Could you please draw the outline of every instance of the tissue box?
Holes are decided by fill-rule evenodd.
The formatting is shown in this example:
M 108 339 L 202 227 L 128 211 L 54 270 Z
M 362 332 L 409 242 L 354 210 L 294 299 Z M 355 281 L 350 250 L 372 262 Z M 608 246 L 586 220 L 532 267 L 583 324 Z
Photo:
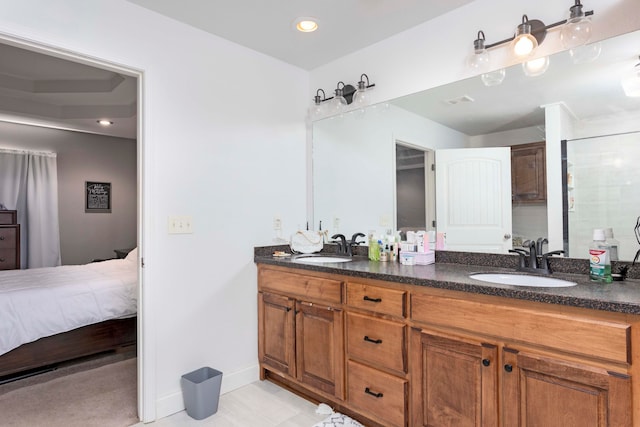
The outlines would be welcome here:
M 406 265 L 427 265 L 435 263 L 435 252 L 431 251 L 426 252 L 400 252 L 400 260 L 401 264 Z

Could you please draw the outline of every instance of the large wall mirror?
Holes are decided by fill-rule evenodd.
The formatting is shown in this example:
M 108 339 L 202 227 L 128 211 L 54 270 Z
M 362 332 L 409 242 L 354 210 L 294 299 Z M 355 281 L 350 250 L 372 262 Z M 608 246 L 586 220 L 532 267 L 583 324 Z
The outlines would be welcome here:
M 511 156 L 507 161 L 510 172 L 508 185 L 513 186 L 515 178 L 529 166 L 544 171 L 544 188 L 535 190 L 542 194 L 528 199 L 512 194 L 510 203 L 496 196 L 495 202 L 487 203 L 487 197 L 496 191 L 485 191 L 487 196 L 478 197 L 478 191 L 489 187 L 468 169 L 462 174 L 476 183 L 445 185 L 442 176 L 437 179 L 427 160 L 417 162 L 415 167 L 424 167 L 425 189 L 435 188 L 435 204 L 464 201 L 460 235 L 484 239 L 489 234 L 485 226 L 503 215 L 508 216 L 497 232 L 504 246 L 451 245 L 445 249 L 503 252 L 527 239 L 547 238 L 573 258 L 586 258 L 593 228 L 611 227 L 620 243 L 620 260 L 632 260 L 639 247 L 634 230 L 640 211 L 640 169 L 637 165 L 640 158 L 640 97 L 627 97 L 620 81 L 637 64 L 640 51 L 640 31 L 612 38 L 584 48 L 587 55 L 573 56 L 567 51 L 551 55 L 547 72 L 538 76 L 525 76 L 521 64 L 508 68 L 505 80 L 498 86 L 485 86 L 477 76 L 334 117 L 316 121 L 313 126 L 313 220 L 332 232 L 344 233 L 395 230 L 399 228 L 397 203 L 407 195 L 396 187 L 407 180 L 398 176 L 402 147 L 425 152 L 421 159 L 435 158 L 435 169 L 439 170 L 445 152 L 476 153 L 488 147 L 504 147 Z M 428 195 L 416 201 L 426 216 L 425 228 L 440 231 L 447 219 L 433 205 L 433 198 Z M 486 209 L 490 218 L 480 225 L 476 224 Z M 514 161 L 515 147 L 524 155 Z

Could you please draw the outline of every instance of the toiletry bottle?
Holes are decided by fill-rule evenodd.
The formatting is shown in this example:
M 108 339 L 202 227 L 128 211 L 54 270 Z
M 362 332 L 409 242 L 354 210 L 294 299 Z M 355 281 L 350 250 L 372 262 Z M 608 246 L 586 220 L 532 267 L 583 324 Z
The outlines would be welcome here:
M 374 261 L 379 261 L 380 251 L 378 243 L 378 241 L 373 233 L 369 233 L 369 243 L 368 254 L 369 260 Z
M 607 244 L 605 237 L 605 231 L 602 229 L 594 229 L 593 234 L 593 241 L 590 246 L 589 250 L 590 262 L 590 279 L 595 282 L 608 283 L 612 283 L 610 253 L 610 248 Z
M 619 241 L 615 239 L 612 228 L 605 228 L 605 236 L 607 245 L 610 247 L 610 261 L 619 261 Z

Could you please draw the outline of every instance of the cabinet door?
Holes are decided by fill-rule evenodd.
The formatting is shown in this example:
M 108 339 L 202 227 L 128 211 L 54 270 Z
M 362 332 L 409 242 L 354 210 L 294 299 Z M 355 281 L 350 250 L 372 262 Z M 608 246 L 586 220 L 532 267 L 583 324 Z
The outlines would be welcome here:
M 512 195 L 513 201 L 530 202 L 542 202 L 546 200 L 546 181 L 545 142 L 526 144 L 512 146 L 511 151 L 512 187 Z
M 259 326 L 259 357 L 260 363 L 295 378 L 295 318 L 294 314 L 295 300 L 284 296 L 260 292 L 258 306 Z
M 630 377 L 601 369 L 540 356 L 524 354 L 511 349 L 503 349 L 503 410 L 504 426 L 525 426 L 564 427 L 569 426 L 592 427 L 620 427 L 631 426 L 631 382 Z
M 296 336 L 297 378 L 301 382 L 331 394 L 344 400 L 344 347 L 343 314 L 341 310 L 326 306 L 304 302 L 296 302 Z
M 411 354 L 412 426 L 445 427 L 451 426 L 464 427 L 494 427 L 498 425 L 497 392 L 497 347 L 489 344 L 476 343 L 456 338 L 433 335 L 413 328 L 411 334 Z

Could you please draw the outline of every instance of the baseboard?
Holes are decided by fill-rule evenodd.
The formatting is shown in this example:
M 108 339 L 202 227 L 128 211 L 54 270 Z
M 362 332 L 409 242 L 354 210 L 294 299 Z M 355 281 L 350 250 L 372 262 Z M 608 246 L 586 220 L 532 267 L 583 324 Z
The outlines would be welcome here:
M 223 372 L 221 388 L 221 395 L 232 391 L 259 380 L 259 365 L 255 365 L 233 373 L 229 374 Z M 185 409 L 182 392 L 179 388 L 178 390 L 157 400 L 156 414 L 158 419 L 166 417 Z

